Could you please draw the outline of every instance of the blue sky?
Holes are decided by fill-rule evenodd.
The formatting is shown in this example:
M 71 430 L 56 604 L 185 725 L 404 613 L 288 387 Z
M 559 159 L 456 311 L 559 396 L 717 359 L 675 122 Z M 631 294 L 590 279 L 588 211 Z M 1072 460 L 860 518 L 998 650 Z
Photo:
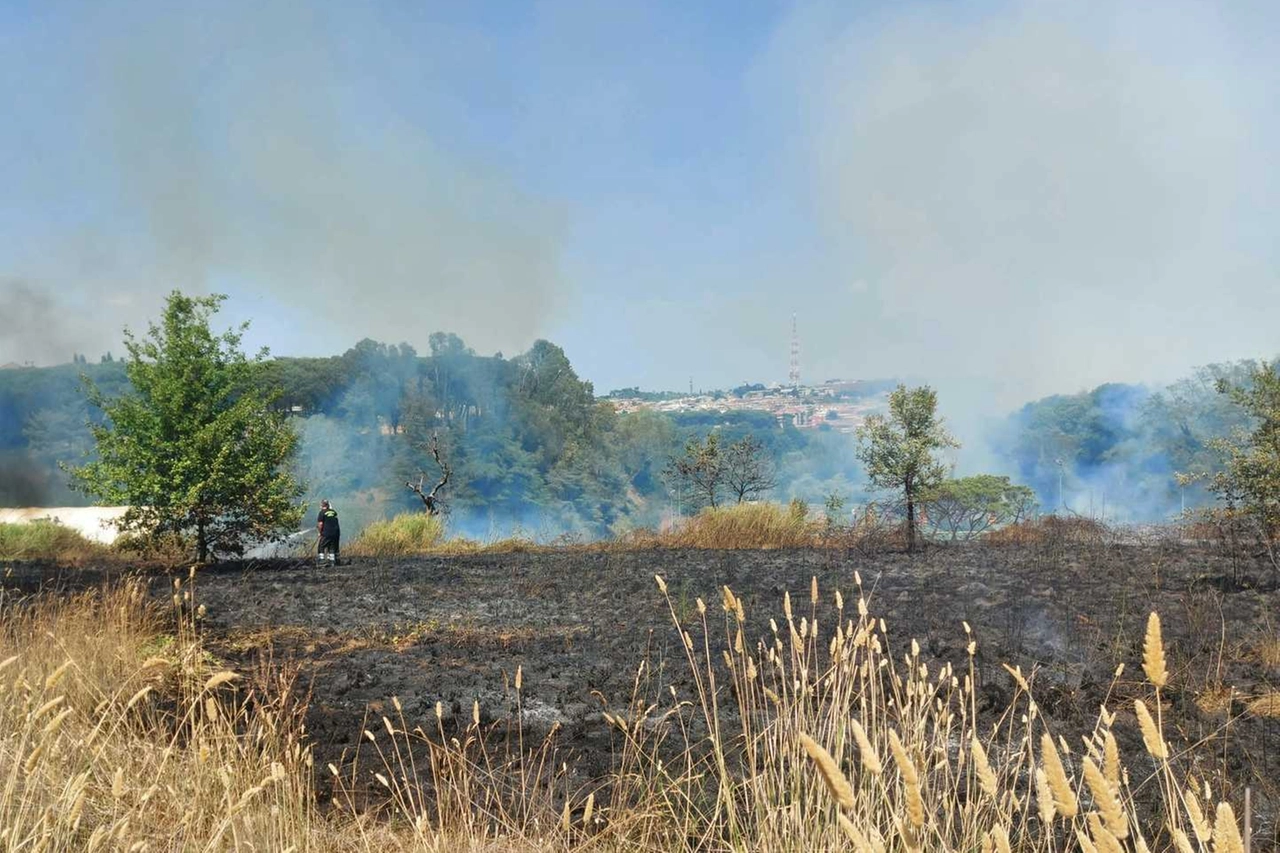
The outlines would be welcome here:
M 938 383 L 996 383 L 1000 402 L 1117 379 L 1170 379 L 1196 363 L 1275 353 L 1277 293 L 1276 60 L 1265 40 L 1280 20 L 1271 3 L 957 2 L 773 2 L 303 3 L 284 0 L 183 3 L 136 0 L 115 4 L 6 2 L 0 16 L 0 295 L 14 319 L 0 329 L 0 360 L 48 362 L 117 347 L 121 324 L 142 325 L 171 287 L 229 292 L 228 320 L 253 319 L 252 341 L 284 354 L 334 353 L 367 336 L 422 347 L 433 330 L 455 330 L 482 352 L 517 353 L 539 336 L 559 342 L 597 388 L 718 386 L 785 379 L 790 314 L 799 316 L 806 377 L 905 375 Z

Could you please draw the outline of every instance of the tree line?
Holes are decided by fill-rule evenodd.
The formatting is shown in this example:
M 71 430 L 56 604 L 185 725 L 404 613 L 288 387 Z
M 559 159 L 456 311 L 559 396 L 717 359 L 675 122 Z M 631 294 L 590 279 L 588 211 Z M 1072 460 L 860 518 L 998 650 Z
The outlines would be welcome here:
M 463 524 L 540 518 L 558 531 L 601 537 L 653 522 L 673 495 L 683 510 L 794 494 L 808 476 L 808 498 L 838 509 L 844 498 L 839 487 L 865 472 L 866 484 L 890 497 L 884 505 L 904 523 L 909 548 L 922 538 L 962 540 L 1025 518 L 1035 509 L 1036 491 L 1000 475 L 953 478 L 936 454 L 957 444 L 944 426 L 933 389 L 897 387 L 888 397 L 887 412 L 868 416 L 855 445 L 828 430 L 800 431 L 763 413 L 699 413 L 677 418 L 646 411 L 622 416 L 575 373 L 562 349 L 543 340 L 515 358 L 478 356 L 453 334 L 433 334 L 425 357 L 408 346 L 362 341 L 343 355 L 325 359 L 275 359 L 240 352 L 240 329 L 214 334 L 210 325 L 222 298 L 194 298 L 175 292 L 146 335 L 126 337 L 127 359 L 67 369 L 6 371 L 0 378 L 0 423 L 21 424 L 22 445 L 7 432 L 0 462 L 58 462 L 76 490 L 99 501 L 130 506 L 124 527 L 146 535 L 189 534 L 201 559 L 298 525 L 305 500 L 338 495 L 352 511 L 379 517 L 418 503 L 435 512 L 444 501 Z M 1280 385 L 1274 363 L 1258 363 L 1212 374 L 1212 399 L 1203 393 L 1207 383 L 1178 385 L 1141 399 L 1144 428 L 1165 438 L 1180 486 L 1200 489 L 1215 500 L 1215 510 L 1248 527 L 1272 554 L 1280 512 Z M 1099 455 L 1120 445 L 1136 408 L 1129 388 L 1107 386 L 1085 397 L 1053 398 L 1026 408 L 1017 416 L 1031 423 L 1010 447 L 1037 471 L 1047 454 Z M 428 494 L 421 488 L 435 465 L 445 476 Z M 84 393 L 66 394 L 73 374 Z M 23 412 L 23 394 L 40 404 Z

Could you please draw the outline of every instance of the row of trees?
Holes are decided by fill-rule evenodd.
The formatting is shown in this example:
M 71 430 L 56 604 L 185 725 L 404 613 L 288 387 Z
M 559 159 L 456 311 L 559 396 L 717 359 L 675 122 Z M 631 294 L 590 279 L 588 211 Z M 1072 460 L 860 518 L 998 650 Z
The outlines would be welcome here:
M 576 376 L 560 348 L 543 341 L 516 359 L 478 357 L 451 334 L 431 336 L 432 356 L 420 359 L 410 348 L 363 344 L 337 361 L 356 376 L 341 396 L 329 394 L 322 404 L 361 425 L 356 437 L 399 447 L 399 455 L 358 460 L 384 487 L 433 461 L 449 481 L 449 464 L 463 474 L 449 488 L 459 504 L 479 493 L 490 507 L 510 487 L 509 501 L 559 502 L 569 514 L 591 506 L 597 530 L 607 530 L 623 499 L 672 483 L 697 506 L 753 500 L 777 486 L 778 439 L 788 431 L 732 431 L 728 424 L 688 438 L 680 454 L 668 452 L 677 436 L 671 421 L 648 413 L 621 418 Z M 126 392 L 111 393 L 89 378 L 90 429 L 97 457 L 72 471 L 76 486 L 101 501 L 127 505 L 125 532 L 191 534 L 201 560 L 299 524 L 303 493 L 295 460 L 301 445 L 274 374 L 291 368 L 260 353 L 249 359 L 240 350 L 240 330 L 216 335 L 209 328 L 221 297 L 193 298 L 174 292 L 161 319 L 143 338 L 127 336 Z M 912 549 L 923 527 L 946 538 L 966 538 L 1027 516 L 1034 506 L 1034 493 L 1000 476 L 951 479 L 936 454 L 957 444 L 942 425 L 933 389 L 897 387 L 889 396 L 887 413 L 869 417 L 858 433 L 857 456 L 872 487 L 895 495 Z M 1237 428 L 1205 443 L 1223 462 L 1214 473 L 1185 471 L 1184 481 L 1200 483 L 1219 499 L 1221 513 L 1250 523 L 1274 560 L 1280 519 L 1280 378 L 1274 364 L 1256 364 L 1242 382 L 1219 377 L 1214 390 L 1236 410 Z

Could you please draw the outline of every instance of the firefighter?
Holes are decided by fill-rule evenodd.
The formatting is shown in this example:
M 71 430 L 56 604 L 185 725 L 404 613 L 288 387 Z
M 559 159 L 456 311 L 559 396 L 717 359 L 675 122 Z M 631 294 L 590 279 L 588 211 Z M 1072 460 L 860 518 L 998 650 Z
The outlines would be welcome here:
M 328 561 L 337 564 L 339 555 L 340 529 L 338 514 L 332 508 L 328 499 L 321 501 L 321 506 L 316 525 L 319 538 L 318 551 L 318 561 L 323 562 Z

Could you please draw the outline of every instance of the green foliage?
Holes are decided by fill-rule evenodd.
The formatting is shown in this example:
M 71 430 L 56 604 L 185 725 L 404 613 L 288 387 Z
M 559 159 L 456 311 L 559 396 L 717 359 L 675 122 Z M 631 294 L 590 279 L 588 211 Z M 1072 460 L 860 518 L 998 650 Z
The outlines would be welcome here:
M 854 491 L 849 436 L 783 427 L 767 412 L 619 413 L 576 374 L 561 348 L 542 340 L 517 358 L 478 355 L 454 334 L 434 333 L 425 356 L 407 345 L 363 340 L 343 354 L 324 358 L 279 358 L 258 363 L 253 386 L 270 401 L 270 410 L 290 418 L 301 439 L 292 477 L 312 484 L 307 501 L 328 497 L 339 504 L 349 534 L 372 521 L 422 506 L 403 483 L 439 474 L 426 448 L 432 435 L 438 435 L 454 474 L 447 491 L 450 528 L 485 542 L 521 529 L 549 538 L 565 533 L 592 538 L 658 525 L 669 498 L 663 467 L 691 436 L 716 432 L 723 450 L 749 436 L 758 444 L 761 463 L 776 470 L 780 495 L 818 501 L 831 490 Z M 21 506 L 82 503 L 85 495 L 60 488 L 56 463 L 92 460 L 95 441 L 85 422 L 104 418 L 79 392 L 78 374 L 89 374 L 105 402 L 130 390 L 123 363 L 0 371 L 0 425 L 10 419 L 19 426 L 13 434 L 0 433 L 0 502 Z
M 1200 367 L 1190 376 L 1155 392 L 1138 385 L 1108 384 L 1080 394 L 1052 396 L 1029 404 L 1009 418 L 993 447 L 1019 480 L 1033 487 L 1045 506 L 1065 505 L 1080 512 L 1106 503 L 1136 520 L 1160 520 L 1211 502 L 1213 496 L 1207 487 L 1213 475 L 1222 469 L 1222 457 L 1210 441 L 1248 425 L 1247 414 L 1227 396 L 1217 393 L 1218 382 L 1247 383 L 1250 369 L 1248 362 Z M 1178 472 L 1197 476 L 1177 478 Z M 1063 494 L 1059 497 L 1060 477 Z
M 687 441 L 682 456 L 671 456 L 665 473 L 682 495 L 687 495 L 688 505 L 714 508 L 719 505 L 725 471 L 718 433 L 712 432 L 703 438 L 692 437 Z
M 422 512 L 400 514 L 389 520 L 377 521 L 367 526 L 346 550 L 349 555 L 373 557 L 396 557 L 427 553 L 438 547 L 444 538 L 444 524 L 439 516 L 432 516 Z
M 1269 554 L 1274 565 L 1280 571 L 1280 557 L 1277 553 L 1277 541 L 1280 537 L 1280 373 L 1274 365 L 1258 362 L 1252 366 L 1246 382 L 1238 383 L 1225 379 L 1218 380 L 1217 389 L 1250 417 L 1251 427 L 1235 429 L 1230 435 L 1210 440 L 1210 446 L 1222 454 L 1225 461 L 1224 468 L 1210 479 L 1210 488 L 1222 503 L 1228 515 L 1247 519 Z
M 843 519 L 843 509 L 846 503 L 845 498 L 837 492 L 831 492 L 825 497 L 823 503 L 827 527 L 832 528 L 839 526 Z
M 900 384 L 889 396 L 889 416 L 871 414 L 858 430 L 858 457 L 865 467 L 868 480 L 874 488 L 901 493 L 906 513 L 908 549 L 914 548 L 916 537 L 916 505 L 920 495 L 940 483 L 946 475 L 945 466 L 933 456 L 938 450 L 959 445 L 944 428 L 937 414 L 937 394 L 928 385 L 912 389 Z
M 105 421 L 91 426 L 98 458 L 73 471 L 74 479 L 84 491 L 105 503 L 129 506 L 119 525 L 122 532 L 151 536 L 192 533 L 198 559 L 205 560 L 212 554 L 241 554 L 244 544 L 297 526 L 301 518 L 300 489 L 286 470 L 295 453 L 298 438 L 282 414 L 271 407 L 276 398 L 261 389 L 258 379 L 266 352 L 251 360 L 239 350 L 240 333 L 213 334 L 208 324 L 223 297 L 191 298 L 176 291 L 169 296 L 160 325 L 152 324 L 145 339 L 126 332 L 128 393 L 109 399 L 91 380 L 86 382 L 89 401 L 105 415 Z
M 924 525 L 934 537 L 958 542 L 974 539 L 991 530 L 1023 521 L 1035 511 L 1035 494 L 1029 487 L 1012 483 L 1007 476 L 977 475 L 963 478 L 944 480 L 921 493 L 920 498 Z
M 52 519 L 39 519 L 26 523 L 0 523 L 0 560 L 45 559 L 65 559 L 96 556 L 106 552 L 106 547 L 87 539 L 77 531 L 63 525 Z

